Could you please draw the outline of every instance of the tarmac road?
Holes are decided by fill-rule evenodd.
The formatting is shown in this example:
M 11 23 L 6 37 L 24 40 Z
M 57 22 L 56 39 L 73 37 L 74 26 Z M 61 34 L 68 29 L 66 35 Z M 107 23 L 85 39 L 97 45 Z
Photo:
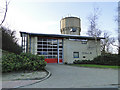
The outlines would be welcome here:
M 23 88 L 111 88 L 109 87 L 113 88 L 117 88 L 118 82 L 118 70 L 111 69 L 107 69 L 91 68 L 80 67 L 58 64 L 47 64 L 46 69 L 52 73 L 52 75 L 47 79 L 41 82 L 31 85 L 22 87 Z

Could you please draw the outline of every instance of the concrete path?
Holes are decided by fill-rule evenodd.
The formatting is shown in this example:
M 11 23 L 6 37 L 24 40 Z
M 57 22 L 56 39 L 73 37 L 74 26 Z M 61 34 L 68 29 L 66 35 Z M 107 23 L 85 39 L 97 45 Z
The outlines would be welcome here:
M 47 70 L 51 72 L 52 73 L 51 77 L 50 77 L 47 79 L 41 82 L 31 85 L 23 87 L 24 88 L 111 88 L 109 87 L 117 88 L 118 80 L 118 70 L 108 69 L 89 68 L 79 67 L 72 66 L 66 65 L 51 64 L 47 64 Z

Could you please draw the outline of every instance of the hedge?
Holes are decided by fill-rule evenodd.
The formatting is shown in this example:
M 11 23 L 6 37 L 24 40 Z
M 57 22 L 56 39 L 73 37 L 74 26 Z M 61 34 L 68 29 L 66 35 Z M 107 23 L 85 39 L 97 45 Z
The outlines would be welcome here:
M 44 62 L 44 57 L 42 56 L 35 55 L 28 53 L 22 53 L 19 55 L 13 54 L 15 53 L 12 53 L 2 56 L 2 71 L 3 73 L 7 72 L 18 71 L 28 71 L 43 70 L 45 68 L 46 64 L 45 60 Z
M 120 55 L 114 54 L 105 54 L 107 55 L 102 55 L 97 57 L 92 60 L 76 60 L 72 63 L 77 64 L 92 64 L 105 65 L 120 65 Z

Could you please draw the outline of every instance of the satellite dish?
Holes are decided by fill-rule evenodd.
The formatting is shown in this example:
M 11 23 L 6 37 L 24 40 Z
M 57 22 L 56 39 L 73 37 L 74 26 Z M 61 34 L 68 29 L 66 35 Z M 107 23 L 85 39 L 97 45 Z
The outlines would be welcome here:
M 77 28 L 72 28 L 71 27 L 70 32 L 76 32 Z

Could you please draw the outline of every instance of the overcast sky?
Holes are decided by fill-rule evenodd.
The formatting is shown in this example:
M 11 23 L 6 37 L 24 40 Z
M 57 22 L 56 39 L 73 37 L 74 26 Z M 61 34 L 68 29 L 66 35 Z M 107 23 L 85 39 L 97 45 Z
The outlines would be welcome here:
M 95 7 L 99 7 L 101 12 L 100 13 L 98 25 L 101 30 L 109 32 L 112 35 L 110 36 L 114 36 L 116 35 L 115 31 L 117 28 L 117 24 L 114 20 L 117 15 L 117 7 L 118 3 L 117 2 L 118 0 L 115 1 L 111 0 L 107 0 L 107 2 L 88 2 L 88 0 L 84 2 L 80 2 L 76 0 L 73 3 L 73 0 L 69 1 L 70 2 L 66 1 L 66 3 L 64 0 L 57 2 L 54 1 L 48 2 L 44 0 L 44 2 L 41 1 L 43 0 L 10 0 L 10 5 L 9 3 L 8 11 L 7 15 L 6 20 L 3 25 L 10 28 L 10 29 L 18 31 L 17 32 L 17 36 L 20 40 L 20 36 L 19 31 L 29 32 L 38 33 L 43 33 L 56 34 L 60 34 L 60 20 L 64 17 L 69 16 L 67 15 L 75 16 L 79 17 L 81 20 L 81 35 L 86 35 L 86 32 L 88 28 L 88 16 L 93 12 L 93 8 Z M 6 0 L 3 0 L 2 3 L 2 7 L 4 7 L 4 1 Z M 20 45 L 20 41 L 19 39 L 19 43 Z

